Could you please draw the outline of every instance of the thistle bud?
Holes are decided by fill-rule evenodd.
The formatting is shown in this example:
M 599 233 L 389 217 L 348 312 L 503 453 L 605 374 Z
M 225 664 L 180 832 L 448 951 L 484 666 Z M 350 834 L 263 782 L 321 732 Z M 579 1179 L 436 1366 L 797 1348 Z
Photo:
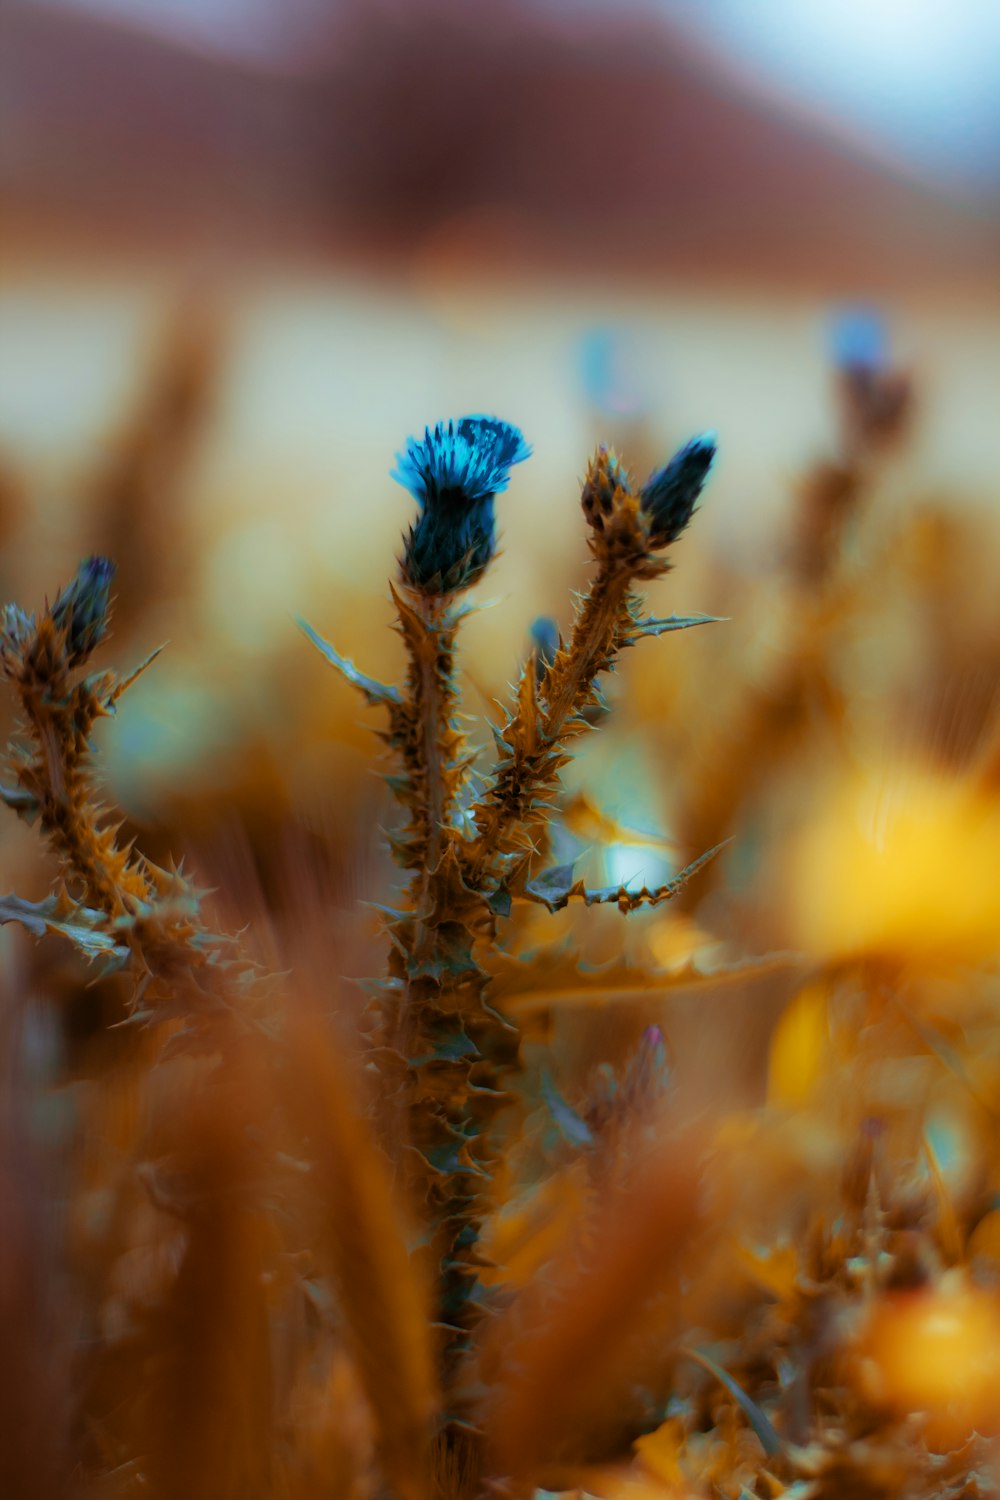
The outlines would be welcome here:
M 621 506 L 622 500 L 632 494 L 631 480 L 627 470 L 613 449 L 601 445 L 590 462 L 581 495 L 581 504 L 587 519 L 594 531 L 603 534 L 610 519 Z
M 641 492 L 641 509 L 648 518 L 650 530 L 650 544 L 655 548 L 662 548 L 676 541 L 690 520 L 716 454 L 716 442 L 714 433 L 707 433 L 693 439 L 678 451 L 667 465 L 652 474 Z
M 50 611 L 54 624 L 66 634 L 67 658 L 70 665 L 75 666 L 83 663 L 107 634 L 111 585 L 116 571 L 115 564 L 107 558 L 92 555 L 81 563 L 73 580 L 58 596 Z
M 857 308 L 844 311 L 835 322 L 832 335 L 832 352 L 838 377 L 845 439 L 849 447 L 859 444 L 875 448 L 892 442 L 904 434 L 913 411 L 913 385 L 909 373 L 891 366 L 888 332 L 882 317 L 872 309 Z
M 470 416 L 425 430 L 423 441 L 411 438 L 391 475 L 417 499 L 421 512 L 405 538 L 401 569 L 404 582 L 428 595 L 446 595 L 468 588 L 480 578 L 495 554 L 494 496 L 508 487 L 511 467 L 527 458 L 531 451 L 518 428 L 498 419 L 484 416 Z
M 34 619 L 15 604 L 6 604 L 0 611 L 0 663 L 8 664 L 18 658 L 25 645 L 34 633 Z
M 560 640 L 558 626 L 553 618 L 546 616 L 539 616 L 533 623 L 529 631 L 533 642 L 536 679 L 540 683 L 554 661 L 559 650 Z

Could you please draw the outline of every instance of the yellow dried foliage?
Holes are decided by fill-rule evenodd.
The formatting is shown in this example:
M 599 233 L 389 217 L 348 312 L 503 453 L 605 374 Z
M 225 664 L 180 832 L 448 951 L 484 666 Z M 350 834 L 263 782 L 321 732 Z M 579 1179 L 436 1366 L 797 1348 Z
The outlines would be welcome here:
M 770 1044 L 768 1075 L 768 1101 L 777 1106 L 793 1107 L 805 1104 L 823 1074 L 829 1051 L 828 986 L 823 982 L 816 982 L 804 988 L 786 1008 L 776 1028 Z
M 685 1477 L 680 1462 L 686 1436 L 684 1425 L 679 1419 L 671 1418 L 659 1426 L 656 1430 L 637 1439 L 634 1446 L 642 1465 L 665 1486 L 672 1487 L 676 1491 L 681 1490 L 685 1484 Z
M 488 1263 L 480 1273 L 484 1285 L 518 1288 L 526 1286 L 564 1244 L 571 1227 L 582 1221 L 587 1201 L 587 1177 L 582 1167 L 574 1167 L 554 1176 L 519 1196 L 488 1222 L 481 1241 L 483 1254 Z
M 897 768 L 883 778 L 863 776 L 826 795 L 823 814 L 805 830 L 796 847 L 789 878 L 790 917 L 797 942 L 811 953 L 840 960 L 870 956 L 941 966 L 982 961 L 995 953 L 1000 921 L 1000 888 L 994 874 L 1000 866 L 1000 805 L 973 784 L 915 769 Z
M 868 1400 L 889 1405 L 899 1413 L 916 1412 L 928 1414 L 928 1440 L 933 1446 L 954 1445 L 974 1430 L 984 1433 L 1000 1432 L 1000 1306 L 995 1295 L 978 1289 L 956 1276 L 934 1289 L 920 1289 L 881 1299 L 872 1309 L 860 1341 L 857 1377 Z

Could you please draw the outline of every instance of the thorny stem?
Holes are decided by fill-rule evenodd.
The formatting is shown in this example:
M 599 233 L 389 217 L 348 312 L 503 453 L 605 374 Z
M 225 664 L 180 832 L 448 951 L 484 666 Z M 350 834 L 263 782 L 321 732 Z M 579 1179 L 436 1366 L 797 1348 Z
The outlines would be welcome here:
M 198 974 L 212 963 L 238 987 L 250 964 L 227 953 L 225 962 L 220 961 L 229 940 L 205 931 L 198 909 L 198 894 L 177 870 L 165 870 L 117 843 L 118 824 L 104 821 L 105 812 L 95 798 L 89 766 L 89 737 L 98 718 L 111 714 L 124 691 L 153 658 L 125 679 L 110 671 L 82 676 L 79 640 L 74 644 L 72 629 L 47 610 L 36 623 L 28 617 L 15 618 L 3 641 L 2 668 L 18 694 L 30 743 L 11 747 L 18 789 L 0 788 L 0 798 L 30 821 L 35 818 L 61 864 L 66 882 L 76 886 L 83 903 L 105 914 L 105 928 L 132 951 L 135 988 L 131 1001 L 175 1005 L 181 985 L 199 986 Z
M 27 710 L 28 722 L 42 751 L 36 769 L 39 798 L 41 828 L 61 858 L 83 882 L 87 902 L 100 908 L 113 918 L 122 914 L 125 909 L 120 891 L 100 860 L 94 857 L 96 844 L 94 820 L 86 800 L 71 793 L 77 789 L 77 768 L 66 764 L 65 749 L 51 722 L 39 716 L 32 703 Z
M 584 705 L 587 693 L 601 670 L 611 665 L 617 648 L 619 628 L 634 577 L 634 568 L 619 561 L 602 562 L 574 626 L 569 645 L 550 666 L 539 688 L 546 705 L 539 728 L 526 722 L 524 705 L 520 703 L 506 736 L 512 744 L 522 743 L 527 735 L 544 750 L 555 750 L 569 716 Z M 469 858 L 469 881 L 475 886 L 496 853 L 501 852 L 515 827 L 538 821 L 530 813 L 531 798 L 551 772 L 548 755 L 515 756 L 505 775 L 499 775 L 474 813 L 479 836 Z
M 450 715 L 454 705 L 454 657 L 448 609 L 437 600 L 418 596 L 420 614 L 426 630 L 420 649 L 411 646 L 411 666 L 415 705 L 421 724 L 423 793 L 422 819 L 426 832 L 425 855 L 414 881 L 414 908 L 417 914 L 419 935 L 415 948 L 415 957 L 425 956 L 433 941 L 433 930 L 426 919 L 444 843 L 443 830 L 451 809 L 454 794 L 447 781 L 443 741 L 449 732 Z
M 425 1200 L 431 1235 L 439 1265 L 436 1320 L 442 1329 L 441 1372 L 450 1416 L 465 1409 L 462 1370 L 472 1330 L 481 1315 L 476 1244 L 484 1211 L 483 1184 L 490 1177 L 492 1119 L 505 1098 L 499 1076 L 516 1056 L 517 1035 L 484 1004 L 487 979 L 472 953 L 492 917 L 481 898 L 467 888 L 450 853 L 459 845 L 452 814 L 463 774 L 462 738 L 453 721 L 457 700 L 454 666 L 454 638 L 459 618 L 442 599 L 421 597 L 415 591 L 397 595 L 400 624 L 409 659 L 405 691 L 395 712 L 392 739 L 407 772 L 400 792 L 411 819 L 398 848 L 411 874 L 407 911 L 391 921 L 390 976 L 396 991 L 386 1013 L 386 1040 L 407 1065 L 402 1102 L 408 1122 L 406 1137 L 412 1149 L 413 1185 Z
M 71 686 L 63 669 L 52 661 L 53 675 L 48 679 L 40 675 L 51 653 L 40 649 L 32 653 L 31 670 L 18 677 L 17 686 L 28 727 L 39 749 L 19 770 L 19 783 L 37 802 L 41 827 L 56 853 L 83 885 L 86 901 L 115 919 L 128 911 L 128 898 L 151 899 L 152 887 L 126 852 L 118 849 L 112 827 L 101 827 L 99 810 L 93 805 L 84 763 L 86 744 L 94 718 L 103 711 L 98 690 L 87 678 Z M 38 637 L 43 644 L 48 631 L 48 621 L 41 621 Z
M 601 669 L 614 654 L 619 623 L 632 581 L 632 569 L 611 563 L 602 565 L 575 624 L 568 650 L 564 657 L 553 664 L 542 683 L 542 692 L 547 701 L 543 732 L 550 741 L 557 738 L 568 715 L 579 706 Z
M 439 867 L 445 841 L 444 830 L 455 794 L 446 776 L 452 713 L 455 704 L 453 639 L 455 625 L 445 601 L 413 593 L 404 602 L 413 609 L 417 628 L 411 627 L 401 606 L 401 628 L 409 658 L 407 684 L 412 730 L 405 758 L 416 796 L 411 812 L 416 836 L 410 897 L 414 917 L 409 942 L 411 962 L 406 964 L 402 1000 L 396 1020 L 394 1045 L 406 1056 L 412 1046 L 415 1018 L 413 964 L 432 957 L 436 932 L 431 921 Z

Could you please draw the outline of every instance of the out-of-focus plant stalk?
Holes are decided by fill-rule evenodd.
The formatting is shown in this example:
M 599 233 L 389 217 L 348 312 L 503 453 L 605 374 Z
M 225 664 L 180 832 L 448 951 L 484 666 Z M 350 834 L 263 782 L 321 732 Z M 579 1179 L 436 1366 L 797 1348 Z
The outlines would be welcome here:
M 842 710 L 831 665 L 835 625 L 850 611 L 852 586 L 843 579 L 844 535 L 863 509 L 882 461 L 906 436 L 913 410 L 913 390 L 909 374 L 889 366 L 883 329 L 869 314 L 847 318 L 837 336 L 836 379 L 840 421 L 839 450 L 833 458 L 817 460 L 799 482 L 787 570 L 788 593 L 795 626 L 780 664 L 736 702 L 728 723 L 714 730 L 703 754 L 694 759 L 700 771 L 686 788 L 681 810 L 681 840 L 698 848 L 736 835 L 741 816 L 776 755 L 783 758 L 802 731 L 812 703 L 830 720 Z M 704 901 L 721 875 L 721 865 L 707 868 L 679 897 L 681 907 L 689 909 Z

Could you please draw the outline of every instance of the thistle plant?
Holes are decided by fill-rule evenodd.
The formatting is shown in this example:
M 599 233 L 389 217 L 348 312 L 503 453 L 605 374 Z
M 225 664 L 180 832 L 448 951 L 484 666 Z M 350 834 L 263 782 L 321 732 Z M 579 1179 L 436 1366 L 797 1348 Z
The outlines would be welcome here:
M 205 972 L 243 989 L 251 970 L 229 938 L 208 931 L 199 915 L 200 893 L 179 867 L 163 868 L 117 839 L 123 821 L 111 818 L 94 782 L 90 741 L 97 721 L 115 715 L 120 698 L 160 653 L 155 651 L 125 678 L 110 670 L 86 672 L 91 657 L 108 633 L 115 564 L 105 557 L 90 557 L 81 564 L 74 578 L 37 617 L 8 604 L 0 620 L 0 670 L 15 689 L 21 712 L 20 735 L 7 751 L 14 783 L 0 786 L 0 798 L 28 823 L 35 823 L 59 862 L 61 883 L 58 893 L 39 904 L 10 897 L 0 907 L 0 920 L 18 920 L 37 932 L 51 929 L 71 938 L 88 957 L 101 956 L 107 967 L 128 967 L 135 980 L 134 1004 L 163 1015 L 190 987 L 201 988 Z
M 496 1126 L 519 1055 L 518 1028 L 491 1003 L 489 961 L 515 903 L 532 902 L 554 911 L 573 901 L 616 904 L 623 913 L 668 900 L 714 851 L 707 852 L 661 887 L 589 889 L 568 867 L 541 868 L 547 823 L 555 811 L 561 769 L 603 702 L 602 683 L 625 649 L 644 639 L 706 622 L 707 616 L 656 618 L 645 613 L 636 585 L 660 578 L 671 567 L 665 553 L 688 526 L 715 455 L 714 438 L 697 437 L 639 487 L 614 451 L 601 447 L 589 465 L 581 494 L 594 573 L 566 639 L 546 628 L 544 645 L 527 656 L 501 723 L 490 724 L 496 757 L 484 773 L 459 726 L 458 632 L 471 607 L 462 597 L 483 575 L 495 553 L 494 501 L 530 450 L 516 427 L 493 417 L 470 416 L 428 429 L 401 453 L 393 476 L 412 494 L 420 509 L 404 540 L 392 596 L 408 665 L 401 687 L 375 682 L 307 625 L 303 628 L 326 659 L 388 719 L 381 733 L 395 761 L 386 779 L 403 812 L 403 826 L 390 836 L 394 856 L 409 878 L 401 900 L 384 914 L 389 956 L 385 978 L 373 982 L 372 1055 L 401 1109 L 400 1124 L 409 1149 L 409 1186 L 426 1218 L 435 1278 L 446 1444 L 474 1422 L 478 1394 L 472 1353 L 479 1324 L 497 1296 L 483 1284 L 480 1240 L 501 1148 Z

